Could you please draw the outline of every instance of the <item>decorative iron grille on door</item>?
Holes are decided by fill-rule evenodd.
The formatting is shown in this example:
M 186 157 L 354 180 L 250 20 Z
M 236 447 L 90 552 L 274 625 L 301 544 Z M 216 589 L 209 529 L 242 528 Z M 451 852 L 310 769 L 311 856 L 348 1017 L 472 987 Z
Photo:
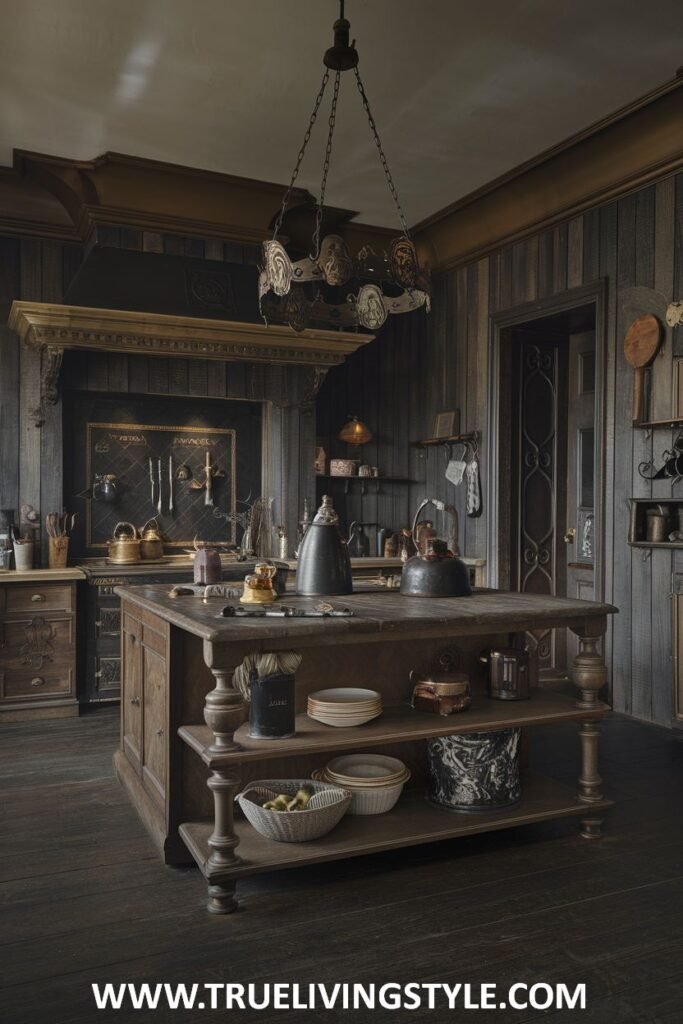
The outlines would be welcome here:
M 558 350 L 557 345 L 523 339 L 519 347 L 518 376 L 517 502 L 514 544 L 517 548 L 517 588 L 519 592 L 552 595 L 557 594 L 557 517 L 558 449 L 557 426 L 558 394 Z M 548 631 L 540 637 L 538 644 L 539 668 L 551 669 L 555 662 L 554 651 L 555 643 L 552 631 Z

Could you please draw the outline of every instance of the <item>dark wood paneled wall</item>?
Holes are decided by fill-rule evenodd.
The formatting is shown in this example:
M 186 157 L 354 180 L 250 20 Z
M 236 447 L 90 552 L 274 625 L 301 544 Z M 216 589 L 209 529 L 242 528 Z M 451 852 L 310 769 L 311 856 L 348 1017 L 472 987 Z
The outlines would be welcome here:
M 314 372 L 311 368 L 241 363 L 223 364 L 198 360 L 162 359 L 123 355 L 67 353 L 62 373 L 63 386 L 90 390 L 267 401 L 264 423 L 264 489 L 275 498 L 274 516 L 285 521 L 292 551 L 304 496 L 314 498 L 313 451 L 315 439 L 315 409 L 310 393 Z M 0 507 L 18 509 L 23 504 L 33 505 L 42 515 L 63 506 L 62 403 L 46 407 L 45 424 L 37 428 L 29 414 L 39 401 L 39 355 L 20 345 L 15 335 L 5 326 L 0 329 Z M 30 238 L 0 238 L 0 324 L 6 324 L 13 299 L 60 302 L 85 255 L 81 246 Z M 98 228 L 96 244 L 246 264 L 256 262 L 257 247 L 209 239 L 187 238 L 117 227 Z M 43 564 L 47 564 L 47 539 L 43 531 Z
M 683 174 L 661 181 L 435 278 L 432 315 L 426 321 L 396 316 L 373 344 L 330 373 L 319 400 L 319 425 L 328 436 L 336 433 L 348 412 L 358 413 L 379 436 L 377 444 L 368 446 L 363 458 L 388 472 L 398 466 L 417 481 L 408 488 L 385 484 L 379 498 L 346 496 L 346 518 L 376 519 L 395 527 L 406 523 L 420 496 L 431 495 L 454 502 L 461 512 L 461 547 L 468 556 L 486 557 L 488 473 L 485 454 L 488 407 L 490 315 L 603 279 L 607 287 L 606 446 L 606 531 L 605 598 L 619 607 L 608 641 L 614 708 L 667 726 L 671 721 L 671 572 L 683 569 L 683 552 L 632 549 L 627 545 L 629 496 L 671 498 L 670 481 L 645 482 L 637 472 L 637 465 L 671 443 L 671 431 L 657 431 L 652 438 L 630 426 L 632 373 L 622 357 L 622 341 L 629 317 L 622 309 L 620 290 L 637 285 L 657 288 L 669 300 L 683 297 Z M 459 407 L 463 429 L 482 431 L 483 515 L 475 520 L 464 516 L 464 488 L 453 488 L 444 478 L 445 454 L 436 448 L 422 461 L 407 442 L 429 435 L 436 412 Z M 683 355 L 683 328 L 669 331 L 652 370 L 655 418 L 671 415 L 673 352 Z
M 15 335 L 6 326 L 0 326 L 0 506 L 18 510 L 20 505 L 28 504 L 39 510 L 53 510 L 62 507 L 62 418 L 61 405 L 47 407 L 43 427 L 36 427 L 30 413 L 39 405 L 40 361 L 38 354 L 20 345 Z M 58 242 L 28 238 L 0 238 L 0 324 L 5 325 L 12 301 L 17 298 L 35 301 L 60 302 L 82 259 L 82 247 Z

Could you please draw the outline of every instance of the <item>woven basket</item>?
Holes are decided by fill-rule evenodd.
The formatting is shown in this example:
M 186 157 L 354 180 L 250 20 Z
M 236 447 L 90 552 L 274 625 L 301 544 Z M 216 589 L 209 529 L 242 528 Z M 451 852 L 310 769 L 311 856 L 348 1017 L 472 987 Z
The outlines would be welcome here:
M 251 783 L 235 798 L 249 822 L 263 837 L 280 842 L 305 842 L 317 839 L 327 834 L 339 823 L 351 804 L 351 795 L 337 786 L 306 780 L 259 780 Z M 273 799 L 280 793 L 294 796 L 302 785 L 312 786 L 315 791 L 305 810 L 282 812 L 264 809 L 262 803 Z

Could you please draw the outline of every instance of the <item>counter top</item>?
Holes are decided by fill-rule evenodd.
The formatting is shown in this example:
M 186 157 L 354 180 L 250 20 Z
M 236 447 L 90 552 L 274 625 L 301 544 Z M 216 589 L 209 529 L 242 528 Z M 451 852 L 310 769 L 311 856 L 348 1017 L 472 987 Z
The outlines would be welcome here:
M 377 569 L 402 569 L 404 563 L 401 558 L 397 557 L 393 558 L 387 558 L 375 556 L 369 556 L 365 557 L 353 557 L 350 559 L 352 568 L 356 569 L 360 568 Z M 464 556 L 459 556 L 466 565 L 472 567 L 482 567 L 486 565 L 486 559 L 482 558 L 472 558 Z M 295 571 L 298 563 L 296 559 L 287 559 L 286 564 L 290 570 Z
M 0 584 L 11 583 L 50 582 L 78 580 L 84 579 L 85 575 L 82 570 L 76 567 L 60 569 L 35 569 L 24 571 L 11 570 L 4 572 L 0 572 Z
M 205 603 L 197 596 L 170 598 L 166 587 L 157 586 L 117 587 L 116 594 L 168 622 L 211 643 L 254 642 L 263 649 L 282 647 L 283 640 L 307 646 L 380 640 L 393 633 L 397 639 L 426 638 L 432 634 L 443 636 L 445 627 L 448 634 L 465 636 L 512 632 L 556 626 L 584 626 L 587 620 L 601 618 L 618 611 L 613 606 L 595 602 L 498 591 L 475 591 L 471 597 L 438 599 L 401 596 L 397 591 L 358 593 L 329 599 L 336 608 L 349 607 L 354 614 L 347 618 L 222 618 L 219 613 L 225 605 L 240 603 L 212 597 Z M 314 608 L 320 599 L 298 597 L 288 594 L 282 603 L 298 608 Z

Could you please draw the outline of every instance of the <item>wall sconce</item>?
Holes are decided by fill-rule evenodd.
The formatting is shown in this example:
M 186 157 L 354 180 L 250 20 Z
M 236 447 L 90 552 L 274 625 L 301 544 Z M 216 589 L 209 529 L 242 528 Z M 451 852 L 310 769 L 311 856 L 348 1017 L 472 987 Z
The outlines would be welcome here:
M 359 446 L 363 445 L 372 440 L 373 435 L 367 426 L 355 416 L 352 416 L 344 426 L 338 435 L 338 439 L 350 445 Z

